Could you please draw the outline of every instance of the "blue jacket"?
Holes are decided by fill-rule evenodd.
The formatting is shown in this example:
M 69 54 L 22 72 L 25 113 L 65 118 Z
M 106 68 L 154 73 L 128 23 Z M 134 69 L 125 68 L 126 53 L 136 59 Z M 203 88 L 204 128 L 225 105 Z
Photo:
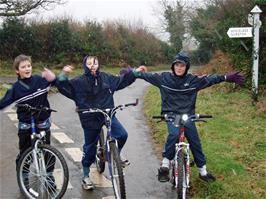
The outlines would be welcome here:
M 13 85 L 6 93 L 4 97 L 0 100 L 0 109 L 2 109 L 11 104 L 14 102 L 22 104 L 28 104 L 34 107 L 38 107 L 41 105 L 46 107 L 50 107 L 47 97 L 48 92 L 51 85 L 51 83 L 50 83 L 40 76 L 36 75 L 34 75 L 29 78 L 23 79 L 22 79 L 18 77 L 18 79 Z M 17 116 L 19 121 L 22 122 L 26 123 L 30 123 L 30 120 L 31 116 L 29 111 L 25 111 L 25 109 L 21 108 L 17 108 Z M 50 113 L 42 112 L 39 118 L 39 121 L 43 121 L 49 118 L 50 117 Z
M 113 96 L 115 91 L 122 89 L 130 85 L 135 81 L 135 77 L 132 71 L 122 76 L 116 76 L 102 72 L 98 71 L 96 76 L 91 75 L 89 70 L 85 65 L 84 67 L 85 73 L 82 75 L 70 80 L 66 79 L 61 81 L 58 77 L 56 85 L 60 93 L 74 101 L 78 109 L 97 108 L 101 109 L 112 108 L 114 107 L 114 101 Z M 90 113 L 86 114 L 79 114 L 80 120 L 83 128 L 100 129 L 104 122 L 104 117 L 99 113 Z
M 169 112 L 173 112 L 179 114 L 195 114 L 195 107 L 197 95 L 198 91 L 205 88 L 221 82 L 225 81 L 225 77 L 222 75 L 213 75 L 201 77 L 195 76 L 191 74 L 186 75 L 181 77 L 177 76 L 172 73 L 168 72 L 164 72 L 160 74 L 156 73 L 140 73 L 139 78 L 143 79 L 148 82 L 152 84 L 160 89 L 162 105 L 161 110 L 162 113 Z

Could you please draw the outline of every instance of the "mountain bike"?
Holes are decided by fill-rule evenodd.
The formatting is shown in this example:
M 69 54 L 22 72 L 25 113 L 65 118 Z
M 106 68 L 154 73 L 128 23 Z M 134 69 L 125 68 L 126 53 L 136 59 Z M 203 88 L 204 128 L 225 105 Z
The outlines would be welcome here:
M 178 127 L 179 130 L 178 134 L 178 138 L 177 142 L 175 146 L 175 155 L 173 160 L 171 160 L 170 167 L 170 181 L 177 191 L 177 198 L 180 199 L 185 199 L 188 197 L 188 193 L 190 186 L 190 155 L 189 151 L 190 151 L 189 143 L 186 142 L 185 135 L 185 126 L 186 122 L 190 121 L 195 122 L 207 122 L 202 118 L 212 118 L 212 116 L 211 115 L 207 115 L 197 114 L 193 115 L 181 114 L 183 115 L 174 114 L 168 113 L 170 114 L 166 114 L 159 116 L 153 116 L 153 119 L 160 119 L 161 121 L 172 122 L 175 127 Z
M 102 129 L 99 135 L 98 140 L 96 156 L 95 164 L 97 169 L 99 173 L 103 173 L 105 169 L 105 163 L 107 160 L 109 172 L 111 178 L 114 194 L 116 199 L 126 199 L 126 191 L 123 167 L 118 147 L 118 143 L 116 139 L 112 136 L 111 131 L 112 119 L 116 112 L 130 106 L 135 106 L 139 103 L 137 98 L 136 102 L 127 104 L 119 105 L 113 108 L 103 109 L 94 108 L 88 109 L 77 109 L 77 112 L 84 113 L 82 114 L 89 113 L 102 113 L 105 119 L 104 125 L 105 125 L 107 130 L 106 135 Z
M 17 167 L 17 179 L 19 187 L 21 191 L 27 198 L 34 199 L 42 198 L 49 199 L 58 199 L 62 197 L 66 191 L 69 179 L 69 174 L 67 164 L 63 156 L 55 147 L 45 144 L 45 140 L 46 132 L 37 128 L 36 127 L 38 123 L 38 117 L 42 111 L 49 112 L 56 112 L 55 110 L 45 107 L 33 107 L 27 104 L 17 104 L 16 107 L 20 107 L 30 112 L 31 114 L 31 134 L 32 146 L 25 151 L 20 158 Z

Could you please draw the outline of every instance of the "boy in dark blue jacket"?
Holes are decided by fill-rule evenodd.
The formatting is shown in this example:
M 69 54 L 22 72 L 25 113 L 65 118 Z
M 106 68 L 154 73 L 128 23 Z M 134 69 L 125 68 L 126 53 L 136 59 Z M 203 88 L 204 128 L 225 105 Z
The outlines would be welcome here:
M 13 85 L 6 93 L 4 97 L 0 101 L 0 110 L 1 110 L 14 102 L 20 104 L 27 104 L 34 107 L 38 107 L 42 106 L 49 107 L 49 103 L 47 99 L 47 95 L 51 84 L 51 78 L 54 79 L 52 74 L 46 68 L 43 73 L 43 77 L 36 75 L 32 75 L 32 65 L 31 57 L 24 55 L 20 55 L 15 58 L 13 65 L 14 68 L 18 77 L 16 82 Z M 18 126 L 19 148 L 20 151 L 16 159 L 16 164 L 18 163 L 19 159 L 25 150 L 31 147 L 31 113 L 23 108 L 19 107 L 17 109 Z M 51 124 L 50 119 L 50 113 L 42 112 L 38 119 L 37 130 L 46 130 L 46 136 L 45 140 L 46 144 L 50 144 L 50 128 Z M 49 78 L 46 79 L 45 79 L 48 73 Z
M 125 88 L 135 81 L 135 77 L 132 71 L 129 71 L 125 74 L 120 76 L 116 76 L 102 72 L 100 72 L 99 67 L 98 58 L 94 56 L 86 56 L 83 60 L 84 74 L 68 81 L 67 75 L 74 69 L 70 66 L 65 66 L 62 72 L 59 76 L 56 84 L 60 93 L 71 99 L 75 102 L 77 108 L 80 109 L 97 108 L 101 109 L 112 108 L 114 107 L 114 101 L 113 96 L 115 91 Z M 84 114 L 80 113 L 79 116 L 82 127 L 84 131 L 84 136 L 85 142 L 83 146 L 83 155 L 82 159 L 83 173 L 82 185 L 85 190 L 93 189 L 93 184 L 89 177 L 90 168 L 91 164 L 95 161 L 97 138 L 104 123 L 104 118 L 102 114 L 96 113 Z M 116 117 L 113 117 L 112 125 L 111 128 L 112 134 L 118 141 L 118 148 L 121 150 L 127 140 L 128 134 Z M 123 163 L 127 164 L 129 163 L 126 159 Z
M 160 74 L 154 73 L 148 73 L 134 72 L 135 76 L 144 80 L 159 88 L 160 90 L 162 103 L 161 112 L 163 114 L 167 113 L 180 114 L 195 114 L 195 109 L 196 99 L 198 91 L 218 83 L 226 81 L 241 84 L 244 80 L 244 76 L 236 72 L 229 73 L 225 75 L 214 75 L 199 77 L 188 73 L 190 66 L 190 60 L 186 53 L 180 51 L 176 56 L 172 63 L 171 68 L 172 72 L 164 72 Z M 215 177 L 211 174 L 207 172 L 206 165 L 206 160 L 202 150 L 200 141 L 195 124 L 195 123 L 191 121 L 185 124 L 186 131 L 185 132 L 196 164 L 199 170 L 199 178 L 210 183 L 215 180 Z M 176 140 L 178 139 L 177 131 L 178 133 L 178 128 L 174 126 L 171 122 L 167 122 L 168 132 L 168 136 L 165 145 L 163 156 L 162 164 L 158 171 L 158 181 L 165 182 L 169 180 L 169 166 L 170 162 L 174 157 Z M 140 66 L 141 72 L 146 70 L 145 66 Z

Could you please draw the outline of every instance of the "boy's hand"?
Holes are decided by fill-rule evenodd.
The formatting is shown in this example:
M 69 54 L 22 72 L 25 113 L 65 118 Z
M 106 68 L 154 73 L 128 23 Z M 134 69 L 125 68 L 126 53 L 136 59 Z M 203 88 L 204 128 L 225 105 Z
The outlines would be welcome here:
M 138 72 L 147 72 L 147 67 L 143 65 L 139 66 L 136 70 Z
M 225 81 L 238 84 L 240 85 L 244 82 L 245 78 L 243 74 L 240 73 L 240 71 L 238 72 L 230 72 L 225 75 Z
M 42 77 L 44 78 L 49 82 L 50 82 L 54 81 L 56 77 L 54 73 L 50 70 L 46 68 L 44 68 L 44 71 L 42 73 Z
M 64 65 L 62 72 L 65 73 L 63 74 L 67 76 L 70 72 L 71 73 L 74 68 L 74 67 L 70 65 L 66 65 L 65 67 Z

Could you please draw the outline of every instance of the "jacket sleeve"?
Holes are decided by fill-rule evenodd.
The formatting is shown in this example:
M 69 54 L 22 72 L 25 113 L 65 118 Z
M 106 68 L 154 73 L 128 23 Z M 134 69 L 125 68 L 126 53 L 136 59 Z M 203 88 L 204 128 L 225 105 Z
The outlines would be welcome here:
M 157 87 L 160 87 L 162 84 L 162 75 L 157 73 L 150 73 L 146 72 L 144 73 L 139 73 L 138 78 L 142 79 L 148 82 Z
M 11 104 L 15 101 L 14 98 L 14 91 L 13 87 L 7 91 L 5 95 L 1 100 L 0 98 L 0 110 L 1 110 L 7 106 Z
M 111 90 L 114 91 L 120 90 L 130 85 L 134 82 L 136 78 L 131 70 L 130 72 L 124 75 L 117 76 L 111 75 L 109 77 L 109 82 L 111 86 Z
M 223 75 L 208 75 L 210 76 L 198 77 L 194 76 L 197 78 L 197 89 L 200 90 L 211 86 L 215 84 L 221 83 L 221 82 L 225 81 L 225 76 Z
M 70 79 L 69 81 L 68 79 L 65 75 L 62 79 L 62 75 L 61 77 L 57 77 L 56 82 L 55 80 L 55 85 L 61 94 L 73 100 L 74 100 L 75 96 L 75 93 Z

